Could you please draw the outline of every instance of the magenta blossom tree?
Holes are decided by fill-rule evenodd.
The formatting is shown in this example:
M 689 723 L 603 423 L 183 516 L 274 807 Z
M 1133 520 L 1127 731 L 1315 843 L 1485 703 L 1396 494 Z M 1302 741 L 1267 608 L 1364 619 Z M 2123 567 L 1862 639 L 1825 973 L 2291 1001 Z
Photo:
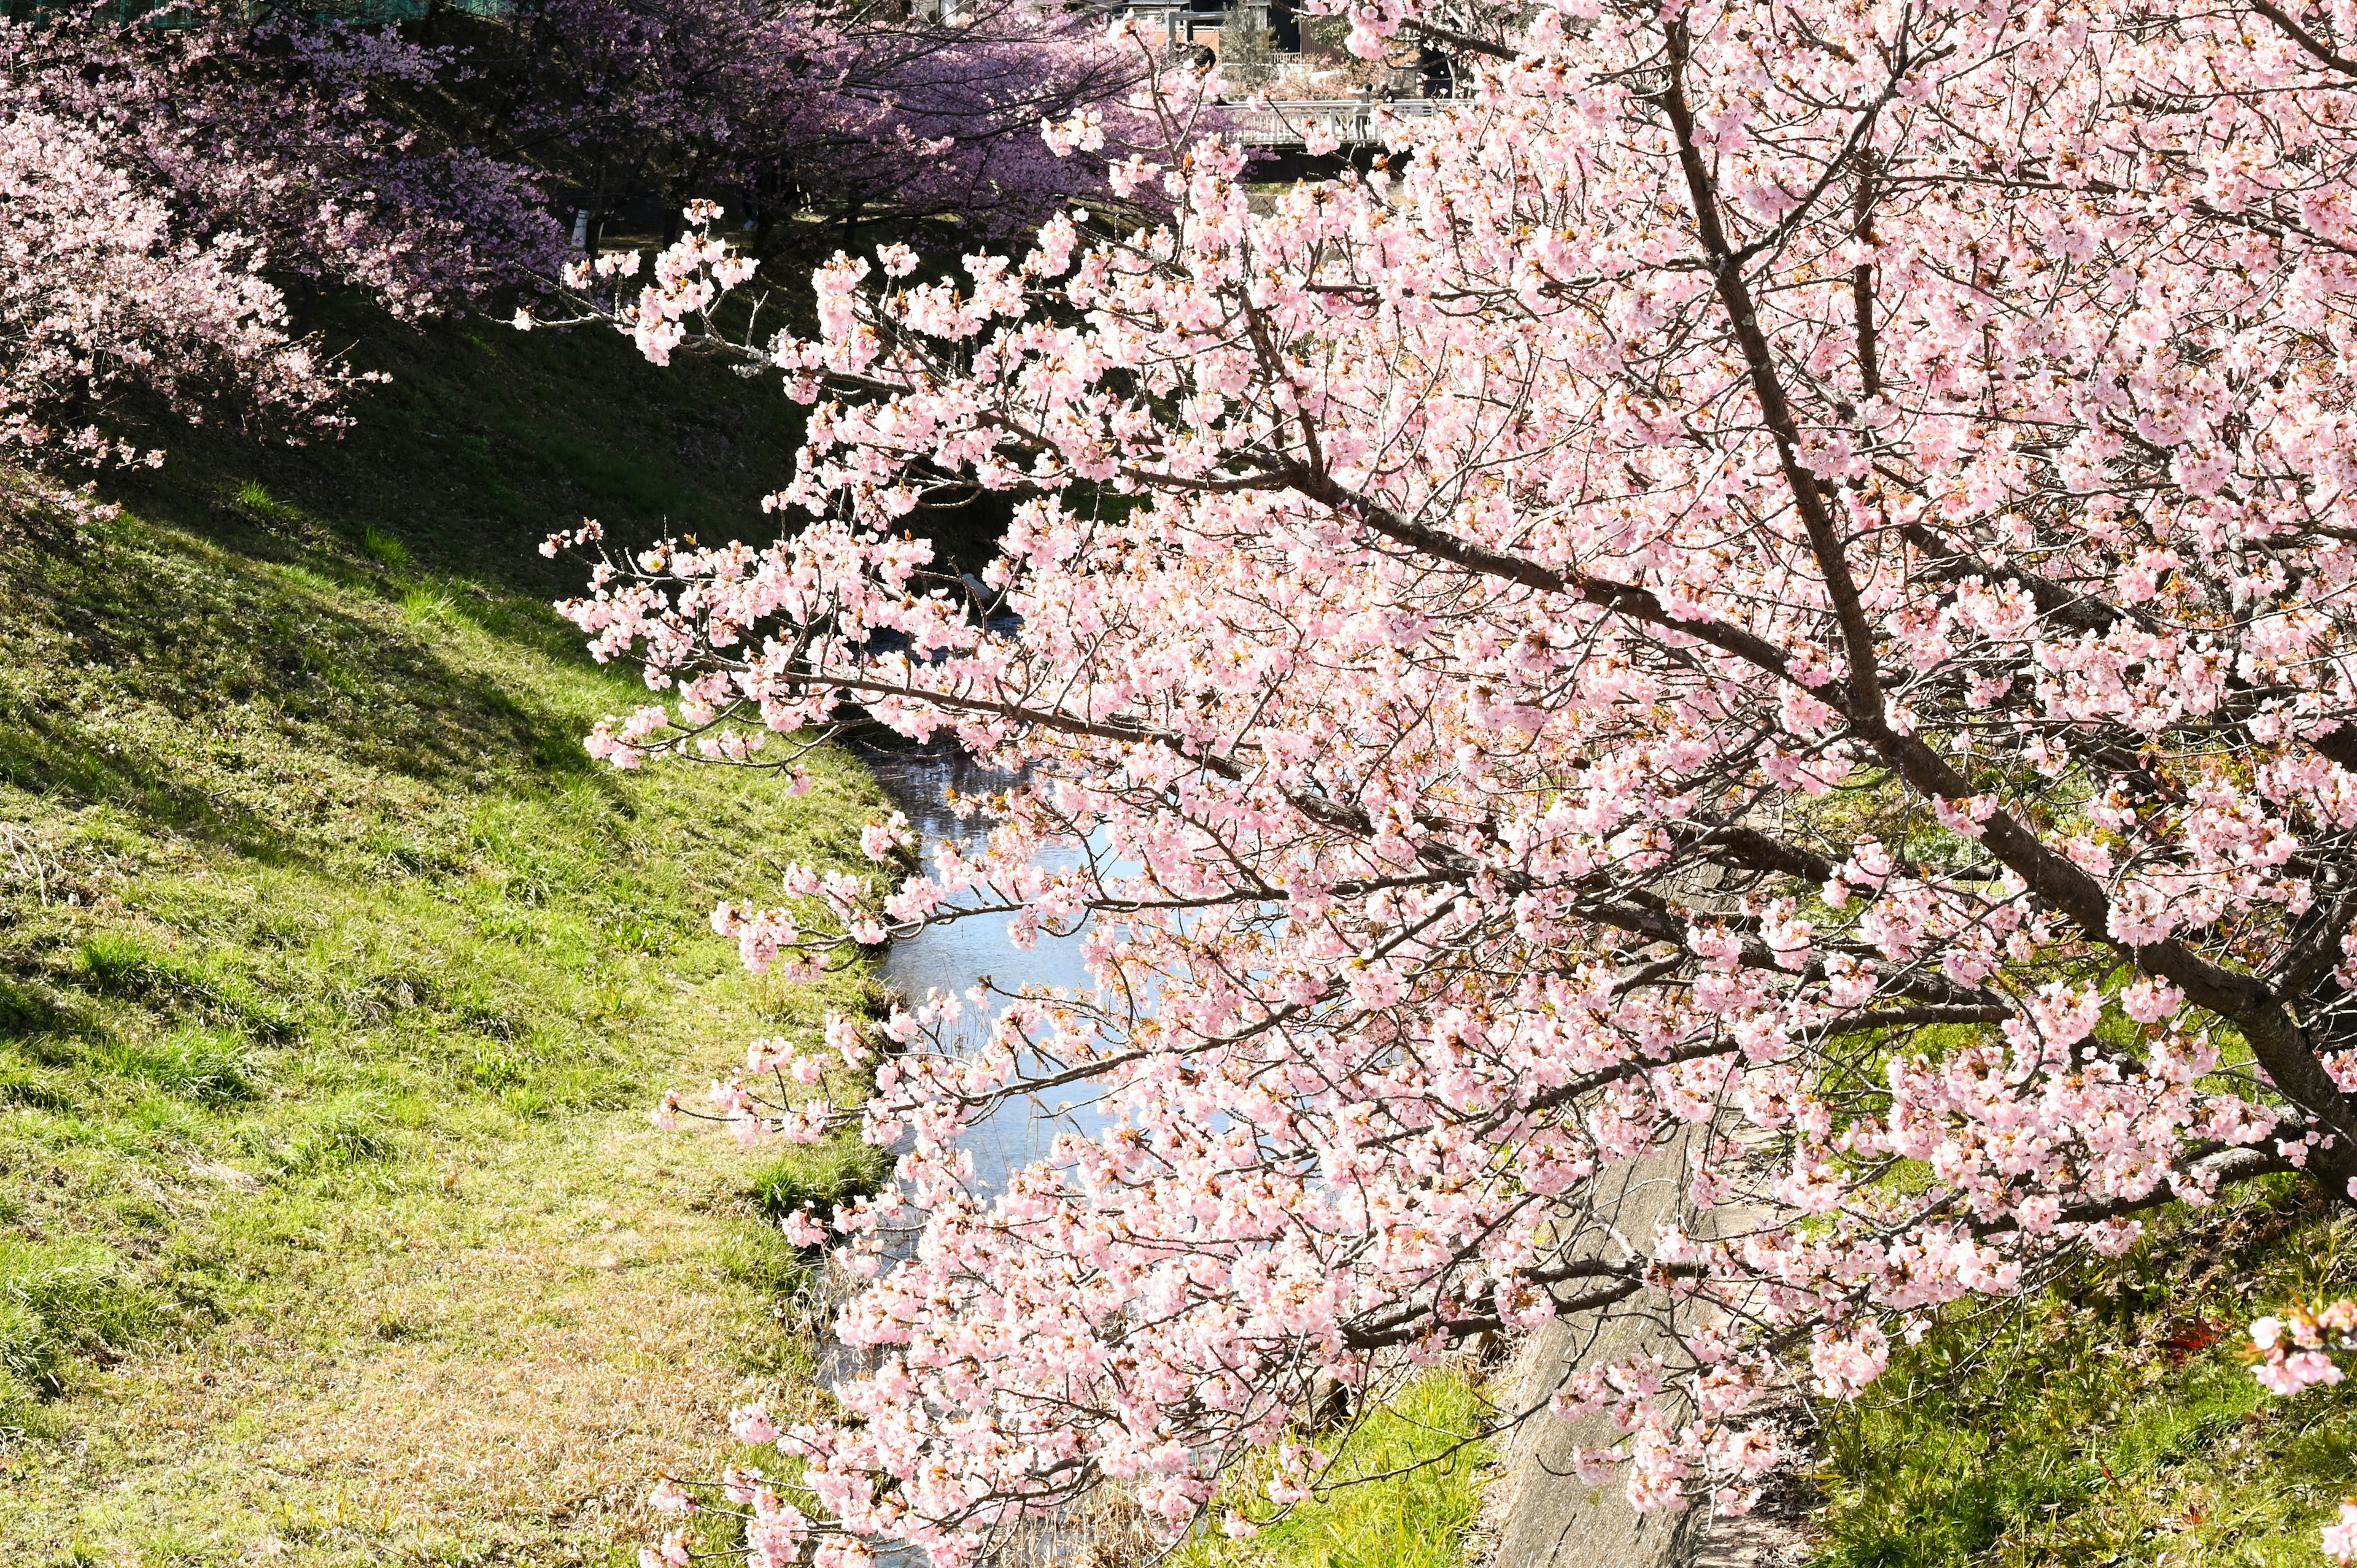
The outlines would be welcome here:
M 823 6 L 777 0 L 530 0 L 507 23 L 522 46 L 497 73 L 513 102 L 508 132 L 522 145 L 559 148 L 601 212 L 651 194 L 673 213 L 686 198 L 725 190 L 737 212 L 771 226 L 806 208 L 898 220 L 950 216 L 1002 233 L 1041 220 L 1069 195 L 1101 185 L 1102 167 L 1048 156 L 1036 132 L 1042 119 L 1063 120 L 1092 105 L 1114 114 L 1147 61 L 1139 50 L 1112 45 L 1095 16 L 1028 0 L 969 0 L 946 9 L 893 5 Z
M 796 1481 L 728 1477 L 756 1562 L 864 1563 L 869 1541 L 909 1541 L 962 1565 L 1025 1518 L 1117 1483 L 1174 1531 L 1216 1509 L 1243 1534 L 1313 1486 L 1320 1460 L 1296 1434 L 1319 1388 L 1380 1389 L 1469 1337 L 1633 1313 L 1660 1325 L 1656 1352 L 1580 1369 L 1519 1421 L 1608 1412 L 1618 1438 L 1577 1455 L 1645 1508 L 1744 1509 L 1779 1447 L 1759 1408 L 1781 1385 L 1852 1395 L 1947 1303 L 2015 1292 L 2136 1240 L 2145 1214 L 2275 1172 L 2357 1196 L 2357 14 L 2266 0 L 2169 14 L 2105 0 L 1576 4 L 1548 12 L 1465 103 L 1397 134 L 1388 170 L 1248 204 L 1232 148 L 1130 161 L 1174 212 L 1132 233 L 1048 221 L 1027 253 L 920 284 L 903 250 L 819 270 L 819 336 L 733 342 L 814 406 L 785 508 L 809 519 L 769 546 L 670 544 L 604 564 L 570 614 L 601 658 L 639 660 L 657 699 L 590 737 L 619 766 L 674 753 L 782 766 L 850 710 L 1017 772 L 984 838 L 908 877 L 792 870 L 778 904 L 718 909 L 751 966 L 794 969 L 949 919 L 1082 935 L 1092 985 L 948 997 L 755 1047 L 715 1106 L 746 1135 L 813 1139 L 850 1119 L 900 1159 L 885 1191 L 788 1224 L 871 1278 L 839 1329 L 882 1358 L 830 1423 L 737 1423 L 794 1458 Z M 907 521 L 929 488 L 955 480 L 1016 495 L 987 622 L 937 580 Z M 982 1191 L 958 1145 L 974 1118 L 1039 1091 L 1091 1093 L 1110 1124 Z M 669 349 L 745 269 L 702 232 L 663 259 L 632 320 Z M 1649 1234 L 1612 1232 L 1604 1205 L 1631 1177 L 1674 1176 L 1676 1200 Z M 874 1097 L 855 1112 L 829 1103 L 837 1068 L 876 1061 Z M 1267 1449 L 1263 1492 L 1222 1491 L 1240 1459 Z M 1361 48 L 1401 17 L 1358 12 Z
M 297 278 L 356 288 L 403 318 L 431 315 L 559 265 L 564 237 L 520 168 L 395 117 L 402 99 L 431 89 L 455 68 L 447 54 L 413 46 L 390 30 L 301 24 L 241 9 L 177 8 L 166 25 L 112 7 L 53 10 L 0 23 L 0 424 L 18 449 L 123 454 L 96 419 L 113 393 L 142 387 L 191 414 L 227 399 L 297 435 L 339 424 L 339 398 L 350 378 L 304 341 L 290 319 L 281 285 Z
M 470 70 L 453 49 L 416 46 L 390 27 L 358 27 L 232 6 L 177 8 L 163 20 L 103 5 L 92 10 L 63 9 L 7 26 L 5 60 L 0 64 L 0 113 L 40 113 L 81 124 L 108 145 L 110 158 L 198 235 L 236 231 L 266 247 L 274 274 L 357 287 L 402 317 L 425 316 L 550 271 L 561 261 L 565 237 L 522 165 L 490 156 L 462 134 L 456 116 L 421 113 L 417 98 L 461 81 Z

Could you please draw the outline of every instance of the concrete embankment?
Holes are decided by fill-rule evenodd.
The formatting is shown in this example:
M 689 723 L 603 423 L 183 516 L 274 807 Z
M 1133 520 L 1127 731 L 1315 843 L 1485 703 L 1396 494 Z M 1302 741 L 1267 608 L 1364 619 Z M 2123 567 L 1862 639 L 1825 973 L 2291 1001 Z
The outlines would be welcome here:
M 1805 1559 L 1803 1537 L 1789 1521 L 1773 1518 L 1713 1519 L 1705 1508 L 1641 1513 L 1630 1503 L 1617 1476 L 1599 1487 L 1582 1481 L 1570 1462 L 1575 1447 L 1608 1447 L 1622 1436 L 1604 1412 L 1566 1423 L 1541 1408 L 1574 1370 L 1664 1348 L 1668 1331 L 1650 1311 L 1632 1302 L 1625 1311 L 1548 1323 L 1526 1338 L 1497 1384 L 1501 1402 L 1514 1412 L 1538 1412 L 1521 1426 L 1505 1455 L 1488 1512 L 1493 1530 L 1483 1568 L 1786 1568 Z M 1682 1140 L 1625 1168 L 1616 1184 L 1602 1186 L 1582 1220 L 1573 1254 L 1620 1260 L 1677 1213 L 1685 1173 L 1685 1143 Z

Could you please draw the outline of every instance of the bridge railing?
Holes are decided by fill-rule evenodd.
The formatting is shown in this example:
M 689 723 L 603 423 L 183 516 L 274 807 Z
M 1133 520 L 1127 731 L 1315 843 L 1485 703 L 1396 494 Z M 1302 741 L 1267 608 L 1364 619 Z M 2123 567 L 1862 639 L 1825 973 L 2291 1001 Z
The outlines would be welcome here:
M 1313 129 L 1323 129 L 1333 140 L 1345 146 L 1366 145 L 1382 142 L 1388 122 L 1426 118 L 1437 111 L 1442 102 L 1425 98 L 1380 100 L 1354 99 L 1279 101 L 1259 104 L 1233 104 L 1226 106 L 1246 145 L 1271 148 L 1304 146 Z

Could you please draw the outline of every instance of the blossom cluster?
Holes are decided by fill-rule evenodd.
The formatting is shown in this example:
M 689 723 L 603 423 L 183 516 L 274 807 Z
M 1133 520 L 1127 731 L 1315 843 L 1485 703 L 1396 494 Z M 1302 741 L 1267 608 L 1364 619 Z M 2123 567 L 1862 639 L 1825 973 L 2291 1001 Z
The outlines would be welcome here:
M 2357 1302 L 2343 1298 L 2316 1311 L 2295 1305 L 2281 1316 L 2266 1316 L 2253 1322 L 2249 1334 L 2257 1358 L 2255 1373 L 2270 1392 L 2286 1397 L 2310 1388 L 2338 1384 L 2344 1377 L 2329 1350 L 2357 1348 Z
M 2258 1317 L 2249 1327 L 2255 1375 L 2270 1392 L 2284 1397 L 2344 1381 L 2344 1373 L 2332 1354 L 2357 1349 L 2357 1302 L 2343 1297 L 2318 1309 L 2295 1304 L 2281 1314 Z M 2324 1554 L 2343 1566 L 2357 1562 L 2357 1498 L 2341 1502 L 2338 1518 L 2320 1531 Z
M 268 253 L 250 236 L 229 231 L 197 239 L 115 163 L 110 147 L 79 124 L 38 113 L 20 113 L 0 124 L 0 203 L 9 213 L 0 257 L 0 451 L 90 464 L 142 456 L 87 417 L 108 393 L 135 384 L 160 393 L 193 413 L 227 385 L 301 428 L 334 427 L 349 374 L 292 337 L 281 295 L 264 276 Z
M 458 125 L 417 111 L 415 99 L 447 91 L 467 74 L 452 50 L 412 43 L 395 28 L 297 20 L 275 11 L 197 5 L 183 7 L 170 27 L 104 5 L 48 8 L 0 34 L 0 119 L 35 113 L 74 124 L 106 147 L 109 160 L 193 235 L 243 233 L 269 251 L 273 273 L 352 285 L 403 318 L 427 317 L 556 264 L 564 238 L 523 166 L 489 154 Z

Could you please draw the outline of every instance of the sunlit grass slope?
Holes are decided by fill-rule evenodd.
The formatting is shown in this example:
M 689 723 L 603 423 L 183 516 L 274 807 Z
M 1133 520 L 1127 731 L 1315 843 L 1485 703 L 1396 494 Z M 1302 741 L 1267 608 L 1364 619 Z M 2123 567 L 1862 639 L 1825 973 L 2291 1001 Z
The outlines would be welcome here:
M 624 677 L 591 666 L 544 603 L 573 578 L 532 553 L 543 532 L 597 514 L 627 537 L 659 526 L 758 533 L 759 492 L 780 478 L 791 437 L 776 392 L 715 373 L 656 373 L 611 339 L 531 338 L 483 322 L 419 337 L 350 317 L 356 360 L 394 371 L 350 441 L 288 453 L 221 434 L 166 432 L 173 461 L 122 495 L 122 516 L 81 525 L 36 509 L 0 517 L 0 1540 L 16 1563 L 602 1562 L 639 1535 L 638 1498 L 657 1469 L 705 1463 L 726 1406 L 752 1386 L 791 1386 L 805 1354 L 776 1316 L 801 1264 L 759 1211 L 846 1174 L 832 1151 L 780 1165 L 644 1122 L 649 1099 L 770 1033 L 863 1001 L 857 974 L 824 993 L 752 981 L 701 921 L 716 897 L 769 893 L 786 860 L 837 856 L 871 808 L 867 783 L 845 762 L 794 800 L 759 778 L 700 770 L 627 778 L 594 768 L 577 744 L 593 717 L 643 698 Z
M 1183 1547 L 1172 1560 L 1177 1568 L 1459 1568 L 1467 1560 L 1469 1537 L 1480 1507 L 1491 1445 L 1477 1436 L 1495 1412 L 1478 1389 L 1459 1372 L 1431 1373 L 1407 1385 L 1396 1397 L 1350 1428 L 1313 1438 L 1336 1461 L 1329 1479 L 1340 1484 L 1303 1503 L 1247 1541 L 1207 1534 Z M 1248 1476 L 1238 1482 L 1237 1494 L 1246 1512 L 1266 1514 L 1269 1504 Z
M 2160 1220 L 2137 1251 L 2026 1302 L 1957 1318 L 1901 1357 L 1857 1405 L 1825 1410 L 1827 1505 L 1814 1522 L 1824 1537 L 1816 1568 L 2007 1568 L 2098 1564 L 2291 1568 L 2321 1563 L 2317 1530 L 2357 1487 L 2357 1404 L 2345 1386 L 2286 1402 L 2265 1394 L 2242 1355 L 2250 1317 L 2296 1297 L 2326 1299 L 2357 1291 L 2357 1228 L 2318 1203 L 2311 1188 L 2286 1187 Z

